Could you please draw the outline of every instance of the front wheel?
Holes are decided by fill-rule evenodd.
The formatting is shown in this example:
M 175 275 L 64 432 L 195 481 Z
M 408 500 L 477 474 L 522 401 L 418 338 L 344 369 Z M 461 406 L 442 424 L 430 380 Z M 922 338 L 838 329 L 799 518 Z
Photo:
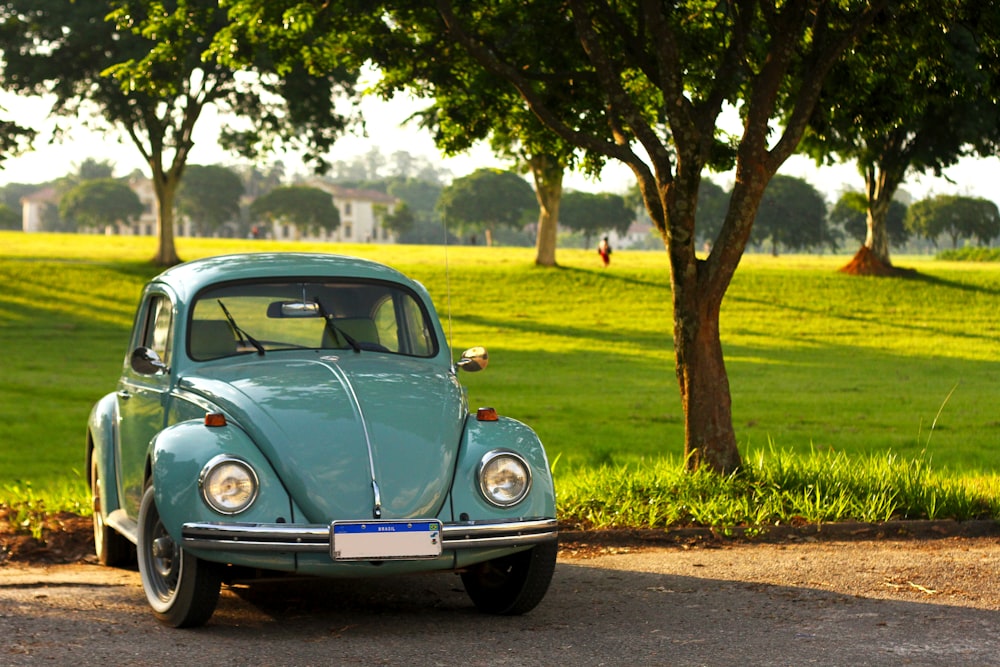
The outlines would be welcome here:
M 545 596 L 554 572 L 558 548 L 556 540 L 539 544 L 530 549 L 472 566 L 460 575 L 466 591 L 479 611 L 501 615 L 519 615 L 532 610 Z
M 146 597 L 156 617 L 166 625 L 179 628 L 202 626 L 213 614 L 218 600 L 221 583 L 220 565 L 199 559 L 185 552 L 166 531 L 160 519 L 154 498 L 153 488 L 149 487 L 144 494 L 139 513 L 138 542 L 137 547 L 139 571 Z

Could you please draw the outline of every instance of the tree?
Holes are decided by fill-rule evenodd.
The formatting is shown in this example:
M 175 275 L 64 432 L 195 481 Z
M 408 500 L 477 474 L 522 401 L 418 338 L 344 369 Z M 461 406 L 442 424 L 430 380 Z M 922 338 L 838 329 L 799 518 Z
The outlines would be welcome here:
M 685 420 L 685 450 L 690 467 L 704 465 L 721 472 L 733 472 L 740 464 L 719 330 L 720 305 L 748 241 L 756 210 L 768 181 L 798 146 L 831 67 L 868 27 L 890 0 L 759 0 L 751 2 L 686 0 L 670 3 L 610 3 L 593 0 L 566 0 L 557 11 L 548 3 L 494 0 L 473 3 L 409 0 L 358 3 L 346 0 L 309 4 L 290 0 L 231 0 L 231 13 L 242 23 L 286 31 L 283 38 L 307 44 L 309 55 L 334 52 L 344 45 L 339 37 L 323 43 L 324 26 L 344 16 L 361 16 L 348 37 L 354 54 L 398 51 L 404 55 L 431 40 L 442 41 L 515 89 L 542 124 L 596 163 L 609 159 L 621 161 L 634 172 L 648 212 L 667 248 L 671 274 L 675 368 Z M 723 169 L 735 163 L 735 183 L 724 222 L 707 259 L 695 256 L 695 208 L 703 171 L 710 166 Z M 724 108 L 737 107 L 744 122 L 741 136 L 727 137 L 717 128 Z M 283 12 L 292 10 L 299 21 L 290 24 Z M 773 122 L 784 117 L 784 128 L 776 130 Z
M 23 127 L 11 121 L 0 120 L 0 169 L 5 158 L 15 156 L 23 153 L 30 149 L 31 143 L 37 133 L 32 129 Z M 4 111 L 1 107 L 0 111 Z
M 0 229 L 9 230 L 22 230 L 22 216 L 5 203 L 0 202 Z
M 834 69 L 813 115 L 802 147 L 819 162 L 855 160 L 865 181 L 867 202 L 867 235 L 856 259 L 845 269 L 849 272 L 893 274 L 887 217 L 896 191 L 909 172 L 938 174 L 974 149 L 986 154 L 992 154 L 1000 115 L 996 85 L 999 60 L 995 44 L 1000 16 L 998 4 L 973 0 L 938 0 L 894 3 L 879 19 L 877 24 Z
M 398 237 L 408 232 L 413 229 L 416 220 L 413 212 L 404 202 L 395 207 L 391 213 L 387 212 L 381 205 L 377 207 L 376 213 L 381 220 L 383 227 Z
M 78 227 L 100 228 L 121 223 L 128 224 L 138 219 L 142 214 L 144 209 L 137 195 L 127 184 L 112 178 L 87 179 L 64 193 L 59 203 L 59 214 L 65 220 L 72 221 Z
M 861 244 L 865 242 L 868 231 L 868 215 L 869 207 L 867 197 L 864 193 L 856 191 L 842 193 L 829 214 L 829 221 L 834 225 L 842 228 L 847 236 Z M 904 243 L 909 239 L 910 233 L 904 223 L 907 207 L 895 198 L 890 204 L 885 215 L 885 222 L 888 239 L 898 244 Z
M 557 238 L 564 173 L 579 163 L 577 147 L 548 130 L 535 116 L 520 95 L 505 82 L 483 68 L 469 55 L 449 41 L 433 38 L 424 39 L 418 35 L 405 49 L 397 50 L 373 48 L 367 52 L 384 74 L 378 88 L 385 98 L 404 89 L 423 98 L 433 98 L 433 103 L 417 115 L 423 127 L 430 130 L 437 146 L 448 156 L 468 151 L 477 141 L 487 141 L 495 154 L 515 162 L 518 168 L 531 174 L 539 210 L 535 238 L 535 264 L 542 266 L 555 266 Z M 517 41 L 517 48 L 526 55 L 540 46 L 526 33 L 511 30 L 505 37 L 511 49 Z M 589 173 L 599 173 L 599 162 L 589 162 Z
M 340 225 L 339 212 L 334 205 L 330 194 L 320 189 L 307 186 L 280 186 L 257 199 L 251 204 L 250 211 L 253 220 L 265 220 L 269 222 L 286 223 L 293 225 L 301 233 L 316 234 L 322 231 L 332 231 Z
M 311 76 L 300 67 L 274 72 L 272 64 L 281 55 L 268 52 L 227 27 L 226 14 L 215 0 L 185 0 L 166 4 L 149 0 L 84 0 L 40 3 L 36 0 L 9 0 L 0 7 L 0 49 L 3 53 L 4 73 L 0 85 L 18 94 L 54 94 L 53 114 L 87 121 L 104 129 L 119 128 L 127 133 L 149 168 L 158 203 L 158 248 L 153 261 L 164 266 L 179 262 L 174 243 L 174 202 L 193 143 L 193 130 L 204 109 L 212 104 L 223 113 L 250 120 L 248 127 L 231 122 L 221 137 L 222 145 L 248 157 L 273 148 L 278 137 L 287 144 L 307 146 L 307 159 L 323 167 L 322 156 L 349 121 L 334 110 L 333 93 L 352 94 L 357 71 L 331 66 Z M 227 59 L 202 57 L 213 39 L 224 32 Z M 277 41 L 272 48 L 278 52 L 284 45 Z M 90 115 L 89 109 L 96 109 L 101 118 Z
M 407 178 L 403 180 L 394 179 L 387 184 L 386 192 L 405 203 L 407 209 L 413 217 L 413 223 L 406 231 L 397 231 L 397 242 L 404 243 L 435 244 L 444 242 L 448 243 L 455 242 L 447 233 L 436 209 L 437 202 L 440 197 L 443 187 L 440 183 L 414 178 Z
M 186 171 L 186 177 L 182 182 L 177 195 L 178 211 L 187 217 L 196 231 L 203 236 L 211 235 L 228 222 L 238 221 L 240 216 L 240 200 L 244 193 L 244 187 L 239 175 L 230 169 L 216 165 L 189 165 Z
M 600 233 L 613 230 L 625 235 L 634 219 L 634 213 L 628 209 L 622 196 L 608 193 L 597 194 L 584 192 L 570 191 L 563 195 L 560 220 L 562 225 L 582 233 L 585 239 L 585 247 L 589 248 L 591 239 Z
M 953 248 L 957 248 L 959 240 L 976 238 L 980 244 L 988 244 L 990 240 L 1000 235 L 1000 212 L 994 202 L 987 199 L 944 195 L 915 202 L 907 211 L 906 224 L 909 229 L 936 244 L 936 239 L 943 234 L 951 238 Z
M 112 178 L 114 173 L 114 164 L 107 160 L 98 160 L 92 157 L 88 157 L 78 164 L 74 164 L 75 173 L 70 174 L 69 178 L 74 182 L 79 183 L 88 180 Z
M 828 245 L 835 249 L 836 242 L 827 225 L 826 203 L 821 194 L 805 180 L 780 174 L 773 177 L 768 185 L 757 212 L 752 235 L 753 242 L 761 245 L 770 241 L 773 255 L 777 256 L 779 247 L 789 250 L 798 250 L 821 245 Z
M 519 228 L 526 224 L 529 213 L 534 203 L 534 196 L 530 186 L 514 172 L 482 168 L 464 177 L 456 179 L 448 186 L 443 189 L 436 207 L 446 225 L 462 234 L 473 234 L 484 233 L 487 246 L 492 245 L 494 230 L 499 226 Z

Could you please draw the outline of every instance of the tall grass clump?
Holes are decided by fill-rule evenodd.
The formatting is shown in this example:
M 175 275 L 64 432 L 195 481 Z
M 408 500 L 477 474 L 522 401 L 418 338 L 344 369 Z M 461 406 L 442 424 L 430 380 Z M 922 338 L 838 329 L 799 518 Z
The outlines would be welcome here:
M 563 472 L 557 479 L 560 521 L 581 528 L 673 528 L 699 526 L 725 529 L 735 527 L 758 529 L 768 526 L 847 521 L 879 522 L 908 519 L 943 519 L 964 520 L 1000 517 L 997 478 L 975 480 L 938 474 L 925 456 L 905 460 L 891 452 L 852 456 L 843 453 L 814 451 L 807 455 L 773 449 L 748 454 L 741 470 L 725 478 L 704 470 L 688 472 L 682 460 L 664 459 L 619 467 L 607 466 Z
M 41 540 L 46 521 L 53 515 L 67 513 L 79 516 L 89 516 L 92 512 L 89 492 L 82 478 L 67 478 L 48 485 L 43 490 L 36 489 L 30 481 L 20 481 L 0 486 L 0 513 L 13 528 L 14 532 L 32 535 L 36 540 Z

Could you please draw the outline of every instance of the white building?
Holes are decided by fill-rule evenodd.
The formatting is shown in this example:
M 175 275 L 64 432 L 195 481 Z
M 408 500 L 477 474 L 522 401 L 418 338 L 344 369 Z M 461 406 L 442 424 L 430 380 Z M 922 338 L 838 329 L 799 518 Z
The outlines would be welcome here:
M 399 204 L 399 200 L 378 191 L 346 188 L 317 181 L 308 185 L 331 194 L 341 222 L 335 230 L 314 235 L 301 233 L 294 225 L 279 223 L 271 224 L 269 237 L 279 240 L 295 240 L 319 242 L 366 243 L 395 243 L 395 236 L 381 224 L 385 216 L 393 213 Z M 112 235 L 154 236 L 157 232 L 157 217 L 158 205 L 151 179 L 143 177 L 129 179 L 129 186 L 137 195 L 143 206 L 143 213 L 136 222 L 111 225 L 97 232 Z M 58 193 L 50 186 L 22 198 L 22 227 L 25 232 L 42 232 L 46 206 L 58 206 Z M 176 236 L 191 236 L 191 226 L 187 220 L 178 217 L 175 221 Z
M 121 222 L 109 225 L 100 230 L 85 229 L 83 233 L 103 233 L 109 235 L 138 235 L 151 236 L 156 233 L 158 205 L 151 180 L 144 177 L 134 177 L 129 179 L 128 185 L 137 195 L 143 207 L 143 212 L 137 220 L 127 224 Z M 22 198 L 22 231 L 27 232 L 43 232 L 47 207 L 59 207 L 59 195 L 53 187 L 46 187 Z M 179 224 L 178 229 L 184 229 Z
M 38 232 L 43 231 L 43 223 L 47 207 L 58 205 L 58 196 L 54 188 L 48 187 L 32 193 L 21 198 L 20 202 L 22 206 L 22 231 L 27 232 Z

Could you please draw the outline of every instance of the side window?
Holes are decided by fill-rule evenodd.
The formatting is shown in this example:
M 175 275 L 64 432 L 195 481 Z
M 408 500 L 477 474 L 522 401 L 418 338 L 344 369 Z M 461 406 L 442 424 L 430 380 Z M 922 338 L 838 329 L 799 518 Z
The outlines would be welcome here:
M 397 292 L 377 306 L 374 319 L 378 330 L 380 343 L 391 351 L 416 356 L 432 356 L 434 353 L 432 337 L 422 310 L 416 301 L 410 296 L 401 292 Z
M 167 297 L 160 295 L 153 295 L 150 300 L 144 332 L 140 344 L 153 350 L 165 364 L 170 365 L 171 341 L 172 305 Z

